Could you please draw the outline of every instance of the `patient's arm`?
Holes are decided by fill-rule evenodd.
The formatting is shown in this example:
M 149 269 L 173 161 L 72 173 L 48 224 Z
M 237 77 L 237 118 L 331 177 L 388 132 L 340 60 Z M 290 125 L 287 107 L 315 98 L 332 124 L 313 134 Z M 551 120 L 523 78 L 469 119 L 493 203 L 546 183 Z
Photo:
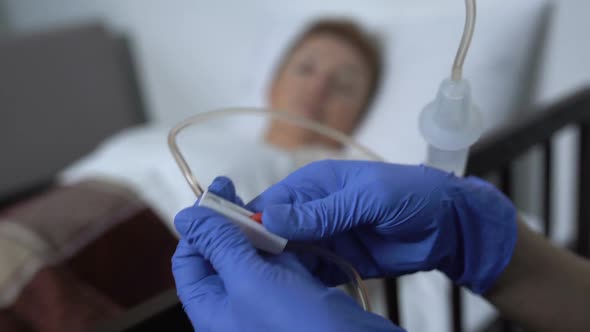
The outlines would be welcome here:
M 486 296 L 500 311 L 504 316 L 533 331 L 590 331 L 590 262 L 583 259 L 567 251 L 557 248 L 544 238 L 530 230 L 524 223 L 518 222 L 518 239 L 512 260 L 494 287 Z

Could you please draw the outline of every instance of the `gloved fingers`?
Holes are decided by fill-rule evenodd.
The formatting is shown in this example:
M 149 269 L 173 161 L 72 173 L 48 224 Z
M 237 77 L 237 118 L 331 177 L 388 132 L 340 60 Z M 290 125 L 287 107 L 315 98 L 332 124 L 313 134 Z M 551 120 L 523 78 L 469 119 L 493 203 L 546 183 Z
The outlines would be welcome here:
M 350 271 L 335 263 L 334 258 L 325 256 L 328 255 L 337 256 L 338 259 L 352 265 L 362 278 L 382 277 L 384 275 L 380 271 L 376 262 L 371 253 L 361 240 L 357 238 L 355 234 L 350 233 L 346 234 L 341 234 L 328 241 L 320 241 L 312 243 L 300 243 L 290 242 L 287 248 L 296 252 L 298 259 L 313 275 L 317 277 L 327 286 L 331 287 L 340 285 L 351 281 L 348 272 Z
M 172 259 L 172 270 L 179 298 L 182 302 L 186 311 L 191 319 L 195 328 L 202 326 L 211 316 L 210 310 L 218 306 L 227 296 L 222 280 L 214 272 L 210 264 L 183 240 L 181 240 Z
M 331 243 L 331 249 L 334 254 L 339 256 L 344 261 L 353 266 L 363 279 L 379 277 L 384 277 L 384 274 L 380 270 L 371 250 L 360 240 L 356 233 L 342 234 L 336 237 Z M 334 273 L 330 276 L 326 276 L 332 283 L 337 285 L 346 282 L 350 282 L 348 274 L 345 279 L 342 279 L 344 272 L 340 266 L 338 268 L 339 273 Z
M 228 278 L 239 277 L 234 271 L 240 267 L 249 266 L 254 266 L 262 261 L 256 250 L 239 228 L 224 217 L 209 209 L 198 207 L 182 210 L 177 216 L 175 221 L 178 230 L 184 229 L 183 235 L 188 245 L 210 262 L 214 270 L 225 280 Z
M 176 286 L 178 296 L 187 309 L 185 310 L 191 310 L 191 317 L 195 315 L 207 317 L 201 308 L 210 308 L 227 296 L 223 283 L 219 277 L 213 270 L 210 264 L 192 248 L 188 244 L 181 240 L 172 259 L 172 272 Z
M 364 224 L 365 219 L 359 216 L 356 210 L 364 208 L 358 201 L 357 195 L 346 191 L 338 191 L 326 197 L 314 200 L 301 204 L 280 204 L 267 206 L 263 211 L 263 224 L 269 231 L 290 240 L 301 241 L 305 241 L 325 239 L 351 230 Z
M 295 253 L 291 252 L 284 252 L 278 255 L 269 256 L 267 259 L 268 262 L 272 264 L 279 265 L 283 268 L 292 272 L 302 275 L 311 277 L 311 274 L 307 267 L 302 263 L 300 259 Z
M 215 273 L 211 265 L 193 248 L 188 245 L 182 238 L 178 244 L 175 252 L 172 258 L 172 270 L 177 289 L 181 289 L 195 284 L 207 277 L 215 274 Z
M 243 206 L 243 202 L 236 194 L 233 182 L 227 177 L 220 176 L 215 178 L 214 180 L 208 188 L 212 193 L 239 205 Z M 195 220 L 200 218 L 208 210 L 201 210 L 198 205 L 198 200 L 192 207 L 181 210 L 176 216 L 174 221 L 176 230 L 182 235 L 186 234 Z
M 223 198 L 233 203 L 243 206 L 243 202 L 240 197 L 237 196 L 234 184 L 228 177 L 222 176 L 217 176 L 209 186 L 207 190 L 214 194 Z
M 223 311 L 227 302 L 228 297 L 222 279 L 217 275 L 212 275 L 203 279 L 197 284 L 192 287 L 187 287 L 179 292 L 179 297 L 182 303 L 184 309 L 191 321 L 195 331 L 231 331 L 224 325 L 228 325 L 229 321 L 222 319 L 213 319 L 217 316 L 223 317 L 227 315 Z
M 270 205 L 292 203 L 296 201 L 296 197 L 291 189 L 280 182 L 273 185 L 267 189 L 261 194 L 254 198 L 246 207 L 248 210 L 257 212 L 262 211 L 265 207 Z
M 310 243 L 308 242 L 305 243 L 289 242 L 286 249 L 287 249 L 289 253 L 295 254 L 298 260 L 306 269 L 310 273 L 321 281 L 325 286 L 332 287 L 342 284 L 348 281 L 347 274 L 343 271 L 331 260 L 322 255 L 319 251 L 331 253 L 340 257 L 340 255 L 335 252 L 330 241 L 319 241 Z
M 324 160 L 311 163 L 299 169 L 292 173 L 284 179 L 270 187 L 248 204 L 248 208 L 253 211 L 261 211 L 266 207 L 270 205 L 293 203 L 302 203 L 325 197 L 336 191 L 341 189 L 343 185 L 342 180 L 350 175 L 355 169 L 356 166 L 361 167 L 360 162 L 346 161 Z

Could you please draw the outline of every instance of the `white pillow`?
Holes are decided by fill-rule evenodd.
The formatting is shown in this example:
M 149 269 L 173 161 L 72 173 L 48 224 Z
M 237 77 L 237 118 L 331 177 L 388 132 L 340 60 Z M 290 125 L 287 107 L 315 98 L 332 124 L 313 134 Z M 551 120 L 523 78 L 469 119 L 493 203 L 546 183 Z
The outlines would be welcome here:
M 345 6 L 341 3 L 323 2 L 314 7 L 309 4 L 301 4 L 280 13 L 269 14 L 266 32 L 261 35 L 251 71 L 250 88 L 243 99 L 245 105 L 265 106 L 267 87 L 273 75 L 274 68 L 291 41 L 308 23 L 325 16 L 349 16 L 379 35 L 384 45 L 386 67 L 380 93 L 375 102 L 371 113 L 357 135 L 359 139 L 391 161 L 407 163 L 421 163 L 425 157 L 425 144 L 418 130 L 418 116 L 423 106 L 432 100 L 442 79 L 449 76 L 452 63 L 461 35 L 464 22 L 463 1 L 445 0 L 428 7 L 423 0 L 412 6 L 405 1 L 390 2 L 378 1 L 367 1 L 364 6 Z M 531 75 L 528 71 L 536 53 L 533 47 L 540 35 L 542 11 L 547 1 L 541 0 L 512 2 L 508 7 L 502 2 L 484 3 L 479 6 L 477 26 L 473 42 L 465 64 L 464 75 L 471 83 L 474 97 L 484 116 L 486 127 L 491 129 L 501 124 L 516 111 L 516 106 L 531 84 L 525 80 Z M 262 128 L 264 119 L 240 119 L 235 127 L 245 133 L 258 133 Z

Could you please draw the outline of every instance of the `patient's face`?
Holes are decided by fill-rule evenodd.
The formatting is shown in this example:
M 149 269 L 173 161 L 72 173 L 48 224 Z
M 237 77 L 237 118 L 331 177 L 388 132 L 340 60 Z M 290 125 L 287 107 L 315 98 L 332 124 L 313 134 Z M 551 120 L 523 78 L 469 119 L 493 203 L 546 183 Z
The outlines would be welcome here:
M 303 116 L 349 134 L 353 132 L 365 107 L 369 93 L 370 79 L 369 67 L 359 51 L 345 39 L 328 33 L 322 33 L 310 36 L 301 43 L 288 58 L 283 69 L 271 86 L 269 100 L 271 108 Z M 322 145 L 333 148 L 339 147 L 338 143 L 315 133 L 279 120 L 273 120 L 267 133 L 267 141 L 285 149 L 299 148 L 308 145 Z

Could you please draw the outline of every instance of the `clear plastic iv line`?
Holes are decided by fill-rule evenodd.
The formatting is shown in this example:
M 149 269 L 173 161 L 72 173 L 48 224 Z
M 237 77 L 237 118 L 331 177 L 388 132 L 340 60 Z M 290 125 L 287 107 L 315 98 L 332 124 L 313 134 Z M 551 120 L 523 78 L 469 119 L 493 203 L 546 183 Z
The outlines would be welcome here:
M 197 197 L 200 198 L 204 192 L 200 184 L 194 175 L 179 148 L 177 142 L 177 137 L 182 130 L 198 123 L 217 117 L 232 115 L 247 114 L 259 114 L 266 115 L 284 120 L 338 141 L 345 146 L 349 146 L 354 148 L 363 153 L 369 160 L 376 161 L 384 161 L 384 159 L 368 148 L 358 143 L 351 137 L 339 131 L 303 117 L 283 112 L 252 108 L 230 108 L 200 113 L 195 115 L 183 121 L 171 129 L 168 136 L 168 142 L 169 148 L 182 173 L 190 187 Z M 338 266 L 348 276 L 355 291 L 355 297 L 364 310 L 371 311 L 370 303 L 365 284 L 361 277 L 354 267 L 348 262 L 329 251 L 323 248 L 311 245 L 289 243 L 288 248 L 298 251 L 303 251 L 312 253 Z
M 464 30 L 460 44 L 456 54 L 452 69 L 451 78 L 456 81 L 461 80 L 462 78 L 462 72 L 465 59 L 468 51 L 470 47 L 475 27 L 476 15 L 476 4 L 475 0 L 465 0 L 466 10 L 466 16 Z
M 318 122 L 299 116 L 289 113 L 258 108 L 228 108 L 199 113 L 179 123 L 170 130 L 168 137 L 168 142 L 169 148 L 182 173 L 190 187 L 197 197 L 203 194 L 204 190 L 193 174 L 193 173 L 178 147 L 177 138 L 178 134 L 185 128 L 216 118 L 228 116 L 248 114 L 253 115 L 264 115 L 283 120 L 299 126 L 340 142 L 344 146 L 349 146 L 363 153 L 369 160 L 378 161 L 385 161 L 385 159 L 367 147 L 357 142 L 349 136 L 335 129 L 323 125 Z

